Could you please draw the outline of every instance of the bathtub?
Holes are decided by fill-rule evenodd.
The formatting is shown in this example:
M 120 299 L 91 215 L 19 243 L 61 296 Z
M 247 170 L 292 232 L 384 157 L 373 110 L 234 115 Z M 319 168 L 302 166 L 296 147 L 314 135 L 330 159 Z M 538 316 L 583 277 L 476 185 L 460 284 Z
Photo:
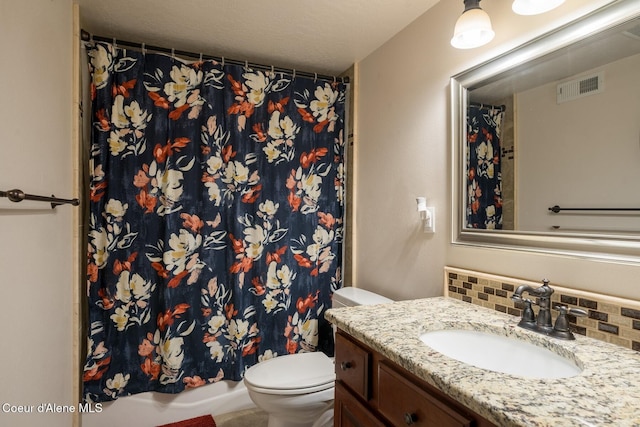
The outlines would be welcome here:
M 82 413 L 82 427 L 111 427 L 119 425 L 131 425 L 134 420 L 136 427 L 153 427 L 208 414 L 215 416 L 226 413 L 255 407 L 243 382 L 221 381 L 220 382 L 206 385 L 177 394 L 169 394 L 150 392 L 123 397 L 111 402 L 103 403 L 101 412 L 87 413 Z

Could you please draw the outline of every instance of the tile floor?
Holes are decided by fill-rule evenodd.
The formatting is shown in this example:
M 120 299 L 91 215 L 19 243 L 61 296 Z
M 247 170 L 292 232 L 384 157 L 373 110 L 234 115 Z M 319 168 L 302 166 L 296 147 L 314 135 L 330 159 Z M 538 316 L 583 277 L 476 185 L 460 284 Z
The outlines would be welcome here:
M 255 409 L 249 409 L 216 416 L 215 420 L 217 427 L 267 427 L 267 422 L 268 418 L 265 412 L 257 408 Z

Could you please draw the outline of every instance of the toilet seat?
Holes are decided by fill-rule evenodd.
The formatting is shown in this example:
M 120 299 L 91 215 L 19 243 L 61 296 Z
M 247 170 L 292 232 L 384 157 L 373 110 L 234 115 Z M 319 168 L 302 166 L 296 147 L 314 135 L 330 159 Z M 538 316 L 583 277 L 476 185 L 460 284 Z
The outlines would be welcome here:
M 267 394 L 286 395 L 305 394 L 317 392 L 333 388 L 335 384 L 335 370 L 333 360 L 320 351 L 310 353 L 301 353 L 282 356 L 267 360 L 257 364 L 247 370 L 244 377 L 244 381 L 248 389 L 261 393 Z

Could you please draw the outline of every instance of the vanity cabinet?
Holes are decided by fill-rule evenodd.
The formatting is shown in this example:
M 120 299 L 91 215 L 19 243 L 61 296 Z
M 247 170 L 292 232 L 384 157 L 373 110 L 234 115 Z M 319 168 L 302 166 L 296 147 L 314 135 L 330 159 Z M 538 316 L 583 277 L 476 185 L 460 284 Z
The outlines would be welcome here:
M 335 359 L 336 375 L 335 413 L 334 422 L 335 427 L 379 427 L 388 426 L 445 427 L 487 427 L 495 425 L 444 394 L 435 388 L 342 331 L 336 333 Z

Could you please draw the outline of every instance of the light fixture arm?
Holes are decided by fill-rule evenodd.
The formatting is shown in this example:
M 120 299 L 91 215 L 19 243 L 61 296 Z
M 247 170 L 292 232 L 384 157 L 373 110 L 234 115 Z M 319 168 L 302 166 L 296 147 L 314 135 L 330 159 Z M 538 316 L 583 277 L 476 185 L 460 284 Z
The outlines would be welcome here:
M 463 1 L 465 8 L 465 9 L 463 13 L 473 9 L 481 9 L 479 5 L 480 0 L 463 0 Z

